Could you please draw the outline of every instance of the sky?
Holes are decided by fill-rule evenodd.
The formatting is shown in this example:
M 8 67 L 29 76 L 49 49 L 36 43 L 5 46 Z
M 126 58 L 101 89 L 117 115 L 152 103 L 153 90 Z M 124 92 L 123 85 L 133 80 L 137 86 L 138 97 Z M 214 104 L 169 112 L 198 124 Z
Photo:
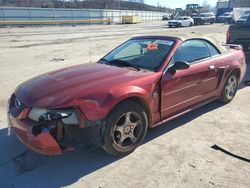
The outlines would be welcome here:
M 157 5 L 158 3 L 162 6 L 164 6 L 172 8 L 185 8 L 186 4 L 198 4 L 202 5 L 204 1 L 205 0 L 145 0 L 143 1 L 147 4 L 153 5 Z M 207 3 L 213 6 L 215 6 L 217 1 L 219 0 L 207 0 Z

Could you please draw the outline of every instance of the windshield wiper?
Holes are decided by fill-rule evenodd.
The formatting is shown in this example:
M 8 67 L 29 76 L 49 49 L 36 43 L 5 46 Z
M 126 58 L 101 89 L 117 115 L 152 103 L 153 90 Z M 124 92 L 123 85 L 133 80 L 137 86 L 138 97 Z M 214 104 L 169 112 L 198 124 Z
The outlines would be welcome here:
M 131 67 L 137 69 L 139 72 L 140 68 L 140 67 L 129 62 L 123 60 L 117 59 L 115 59 L 111 61 L 108 63 L 114 65 L 115 64 L 120 65 L 126 67 Z
M 104 62 L 104 64 L 109 64 L 110 63 L 107 59 L 103 58 L 98 61 L 99 62 Z

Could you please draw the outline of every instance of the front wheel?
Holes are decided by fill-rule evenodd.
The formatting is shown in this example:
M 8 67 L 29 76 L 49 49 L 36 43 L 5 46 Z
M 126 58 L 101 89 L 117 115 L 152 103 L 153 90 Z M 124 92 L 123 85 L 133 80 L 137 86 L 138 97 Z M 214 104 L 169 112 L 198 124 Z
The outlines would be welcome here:
M 148 125 L 148 119 L 143 107 L 135 102 L 131 101 L 127 101 L 122 103 L 113 109 L 111 113 L 108 115 L 106 123 L 104 129 L 102 137 L 102 147 L 108 154 L 119 156 L 126 155 L 134 151 L 142 142 L 146 134 Z
M 237 75 L 234 73 L 233 73 L 228 77 L 227 81 L 226 81 L 221 94 L 220 101 L 226 104 L 232 101 L 235 96 L 237 91 L 238 83 Z

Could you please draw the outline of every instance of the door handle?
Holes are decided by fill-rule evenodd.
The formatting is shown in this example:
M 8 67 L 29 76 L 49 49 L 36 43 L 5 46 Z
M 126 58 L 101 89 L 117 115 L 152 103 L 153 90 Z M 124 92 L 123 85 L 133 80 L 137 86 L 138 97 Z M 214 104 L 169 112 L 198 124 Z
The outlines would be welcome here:
M 215 66 L 213 65 L 211 65 L 207 68 L 210 70 L 215 70 Z

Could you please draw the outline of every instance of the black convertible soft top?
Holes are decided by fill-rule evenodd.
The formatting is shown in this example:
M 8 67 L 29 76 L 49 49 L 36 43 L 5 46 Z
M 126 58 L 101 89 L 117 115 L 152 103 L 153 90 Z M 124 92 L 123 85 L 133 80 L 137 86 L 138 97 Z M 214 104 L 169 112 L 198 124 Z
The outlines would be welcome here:
M 182 34 L 176 33 L 178 34 L 172 34 L 171 32 L 171 35 L 152 35 L 138 36 L 131 38 L 134 39 L 148 39 L 148 38 L 168 40 L 180 40 L 184 41 L 194 39 L 202 39 L 208 41 L 218 48 L 218 49 L 221 53 L 225 53 L 228 52 L 228 49 L 224 46 L 217 40 L 214 37 L 210 36 L 201 35 L 195 34 Z

